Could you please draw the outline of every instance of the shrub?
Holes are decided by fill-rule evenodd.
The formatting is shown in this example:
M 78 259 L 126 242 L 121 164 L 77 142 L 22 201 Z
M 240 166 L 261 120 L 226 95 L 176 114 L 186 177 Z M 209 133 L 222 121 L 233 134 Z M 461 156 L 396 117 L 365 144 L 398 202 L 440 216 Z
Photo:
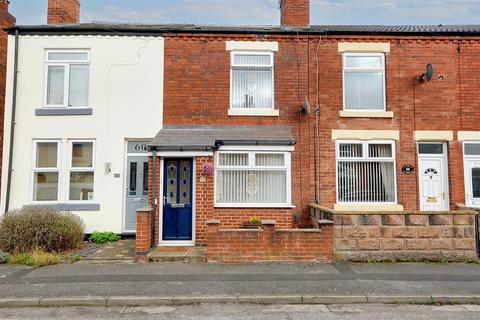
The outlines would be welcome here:
M 84 234 L 84 224 L 80 218 L 70 213 L 61 213 L 52 209 L 40 207 L 27 207 L 6 213 L 0 222 L 0 250 L 12 253 L 16 253 L 29 252 L 36 249 L 46 252 L 60 252 L 77 248 L 83 240 Z
M 27 252 L 14 254 L 11 259 L 12 264 L 24 265 L 36 267 L 41 267 L 58 264 L 59 262 L 59 257 L 52 253 L 44 252 L 40 250 L 35 250 L 31 253 Z
M 4 252 L 0 250 L 0 264 L 2 264 L 9 263 L 11 259 L 11 255 L 8 253 Z
M 112 232 L 102 232 L 94 231 L 89 238 L 89 241 L 96 243 L 102 244 L 111 242 L 115 242 L 121 239 L 122 238 L 118 235 Z

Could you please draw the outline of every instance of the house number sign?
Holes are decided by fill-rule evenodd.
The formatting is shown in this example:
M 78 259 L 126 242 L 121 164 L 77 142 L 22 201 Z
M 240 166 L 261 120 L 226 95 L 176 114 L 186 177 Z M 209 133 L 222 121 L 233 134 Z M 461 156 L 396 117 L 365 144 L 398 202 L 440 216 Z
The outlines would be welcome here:
M 402 172 L 405 174 L 410 174 L 414 172 L 415 170 L 415 168 L 411 165 L 404 165 L 402 168 Z
M 131 141 L 133 142 L 128 142 L 128 153 L 141 153 L 143 154 L 148 152 L 148 141 Z

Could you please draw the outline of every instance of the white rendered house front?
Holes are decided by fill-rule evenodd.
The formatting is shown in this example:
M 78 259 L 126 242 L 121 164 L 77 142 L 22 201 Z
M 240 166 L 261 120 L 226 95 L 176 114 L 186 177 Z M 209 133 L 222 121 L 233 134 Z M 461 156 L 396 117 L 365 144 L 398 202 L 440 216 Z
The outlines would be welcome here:
M 87 233 L 97 230 L 128 233 L 135 230 L 135 208 L 148 205 L 148 185 L 144 183 L 148 172 L 146 144 L 162 127 L 164 42 L 162 37 L 86 35 L 27 35 L 20 33 L 18 40 L 18 64 L 16 98 L 14 102 L 15 35 L 9 35 L 7 90 L 5 114 L 4 161 L 2 167 L 1 212 L 32 205 L 48 206 L 75 213 L 83 219 Z M 10 153 L 11 125 L 13 105 L 15 109 L 12 161 L 8 161 Z M 9 170 L 12 178 L 8 184 Z

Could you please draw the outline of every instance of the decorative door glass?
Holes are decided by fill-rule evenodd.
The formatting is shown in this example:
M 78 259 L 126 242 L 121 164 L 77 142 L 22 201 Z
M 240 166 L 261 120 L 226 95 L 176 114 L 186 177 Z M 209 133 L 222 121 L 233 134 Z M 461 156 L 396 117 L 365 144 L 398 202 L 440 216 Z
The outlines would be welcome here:
M 168 204 L 176 204 L 178 203 L 177 198 L 177 183 L 178 169 L 177 171 L 178 162 L 175 160 L 168 160 L 167 163 L 167 187 L 166 198 Z
M 476 198 L 480 198 L 480 168 L 473 168 L 472 171 L 472 187 L 473 197 Z
M 191 196 L 190 192 L 191 188 L 190 184 L 191 178 L 190 180 L 191 170 L 191 161 L 189 160 L 181 160 L 180 163 L 180 167 L 179 196 L 179 203 L 184 204 L 190 204 L 191 202 Z

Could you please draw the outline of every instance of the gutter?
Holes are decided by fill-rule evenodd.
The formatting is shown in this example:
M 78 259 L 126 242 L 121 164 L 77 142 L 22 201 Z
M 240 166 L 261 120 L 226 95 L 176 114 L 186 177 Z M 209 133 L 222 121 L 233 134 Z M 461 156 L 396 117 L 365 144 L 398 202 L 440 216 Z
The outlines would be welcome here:
M 12 166 L 14 145 L 15 123 L 16 114 L 17 96 L 18 70 L 18 64 L 19 42 L 19 33 L 18 29 L 15 29 L 15 43 L 14 66 L 13 91 L 12 98 L 12 108 L 10 124 L 10 131 L 9 152 L 8 167 L 7 180 L 6 193 L 5 212 L 9 211 L 11 187 L 12 173 Z
M 156 220 L 155 222 L 156 212 L 157 203 L 156 194 L 156 186 L 157 182 L 156 180 L 157 174 L 156 170 L 157 150 L 153 148 L 152 153 L 153 151 L 152 166 L 152 201 L 151 206 L 152 210 L 151 215 L 151 246 L 153 249 L 155 242 L 155 232 Z

